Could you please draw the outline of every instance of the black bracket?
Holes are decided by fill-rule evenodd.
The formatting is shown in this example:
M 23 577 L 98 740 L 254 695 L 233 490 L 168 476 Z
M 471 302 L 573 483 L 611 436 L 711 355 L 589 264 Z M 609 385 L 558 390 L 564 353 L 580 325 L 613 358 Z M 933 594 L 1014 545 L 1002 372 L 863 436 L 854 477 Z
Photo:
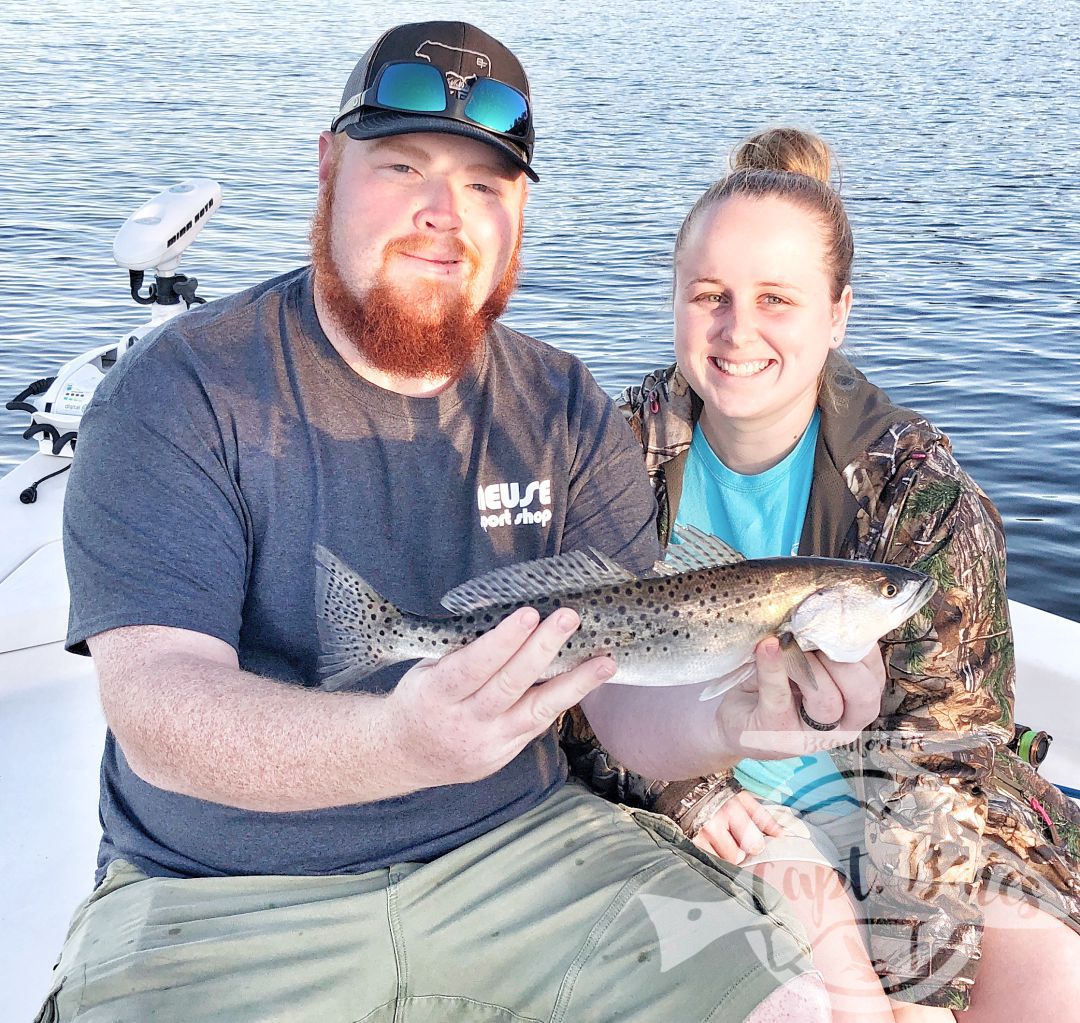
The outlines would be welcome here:
M 196 304 L 205 304 L 205 299 L 194 294 L 199 283 L 196 278 L 180 274 L 167 277 L 156 277 L 153 283 L 149 285 L 146 295 L 140 294 L 145 275 L 143 271 L 130 270 L 129 275 L 131 296 L 136 303 L 143 305 L 159 304 L 164 305 L 174 305 L 183 300 L 187 309 Z

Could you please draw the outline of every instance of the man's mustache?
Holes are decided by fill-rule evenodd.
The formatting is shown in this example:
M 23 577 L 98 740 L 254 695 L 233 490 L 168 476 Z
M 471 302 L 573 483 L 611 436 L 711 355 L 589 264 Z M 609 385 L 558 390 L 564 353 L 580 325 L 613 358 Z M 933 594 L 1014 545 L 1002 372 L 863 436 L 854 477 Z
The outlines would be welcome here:
M 440 239 L 434 239 L 424 235 L 416 234 L 393 240 L 386 245 L 385 255 L 398 254 L 409 255 L 436 261 L 453 262 L 463 262 L 474 272 L 477 266 L 477 258 L 460 239 L 450 236 Z

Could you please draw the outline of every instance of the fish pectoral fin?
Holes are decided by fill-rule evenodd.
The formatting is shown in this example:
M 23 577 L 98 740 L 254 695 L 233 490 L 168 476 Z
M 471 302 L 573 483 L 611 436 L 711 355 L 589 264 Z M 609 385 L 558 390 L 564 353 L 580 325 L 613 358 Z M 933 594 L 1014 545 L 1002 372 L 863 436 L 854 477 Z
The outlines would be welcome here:
M 597 549 L 587 550 L 511 565 L 482 574 L 450 590 L 441 600 L 442 606 L 456 614 L 467 614 L 497 605 L 523 603 L 560 594 L 576 593 L 600 587 L 635 581 L 637 577 Z
M 712 681 L 699 695 L 699 701 L 706 701 L 720 696 L 753 677 L 756 670 L 755 662 L 748 662 L 726 675 Z
M 790 633 L 785 633 L 780 638 L 781 659 L 788 676 L 792 679 L 805 691 L 816 691 L 820 687 L 804 652 Z M 715 680 L 706 687 L 699 696 L 699 700 L 704 701 L 717 697 L 753 677 L 756 670 L 756 663 L 751 661 L 724 676 Z
M 780 648 L 782 661 L 789 677 L 795 681 L 803 691 L 816 692 L 819 687 L 816 677 L 804 653 L 791 633 L 785 633 L 780 639 Z
M 742 563 L 747 558 L 719 538 L 691 526 L 676 525 L 673 530 L 673 536 L 677 542 L 670 543 L 665 553 L 665 562 L 679 572 L 685 572 Z

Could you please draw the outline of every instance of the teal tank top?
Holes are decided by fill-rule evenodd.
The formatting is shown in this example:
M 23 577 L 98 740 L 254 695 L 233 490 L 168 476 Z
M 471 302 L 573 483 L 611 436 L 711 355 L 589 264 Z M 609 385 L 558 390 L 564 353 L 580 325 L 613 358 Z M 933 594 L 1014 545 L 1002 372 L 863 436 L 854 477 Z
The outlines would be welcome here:
M 699 425 L 695 428 L 684 474 L 683 489 L 676 520 L 677 525 L 691 525 L 717 536 L 749 558 L 797 555 L 813 477 L 813 465 L 821 415 L 817 410 L 794 450 L 778 464 L 758 475 L 743 475 L 728 468 L 712 450 Z M 857 810 L 856 798 L 826 752 L 815 755 L 767 761 L 741 760 L 733 772 L 743 787 L 758 796 L 803 812 L 838 817 Z

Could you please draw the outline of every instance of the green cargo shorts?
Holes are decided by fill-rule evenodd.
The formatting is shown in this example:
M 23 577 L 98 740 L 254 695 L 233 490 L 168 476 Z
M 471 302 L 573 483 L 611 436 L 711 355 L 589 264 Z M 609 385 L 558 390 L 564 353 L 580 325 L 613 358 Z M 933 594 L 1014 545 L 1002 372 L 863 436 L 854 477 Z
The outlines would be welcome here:
M 779 985 L 812 969 L 803 931 L 775 893 L 750 874 L 701 854 L 664 818 L 615 806 L 570 783 L 527 814 L 428 864 L 405 863 L 359 875 L 234 877 L 195 879 L 149 878 L 124 860 L 112 863 L 104 881 L 76 913 L 39 1020 L 101 1023 L 165 1021 L 414 1023 L 547 1021 L 643 1023 L 741 1020 Z

